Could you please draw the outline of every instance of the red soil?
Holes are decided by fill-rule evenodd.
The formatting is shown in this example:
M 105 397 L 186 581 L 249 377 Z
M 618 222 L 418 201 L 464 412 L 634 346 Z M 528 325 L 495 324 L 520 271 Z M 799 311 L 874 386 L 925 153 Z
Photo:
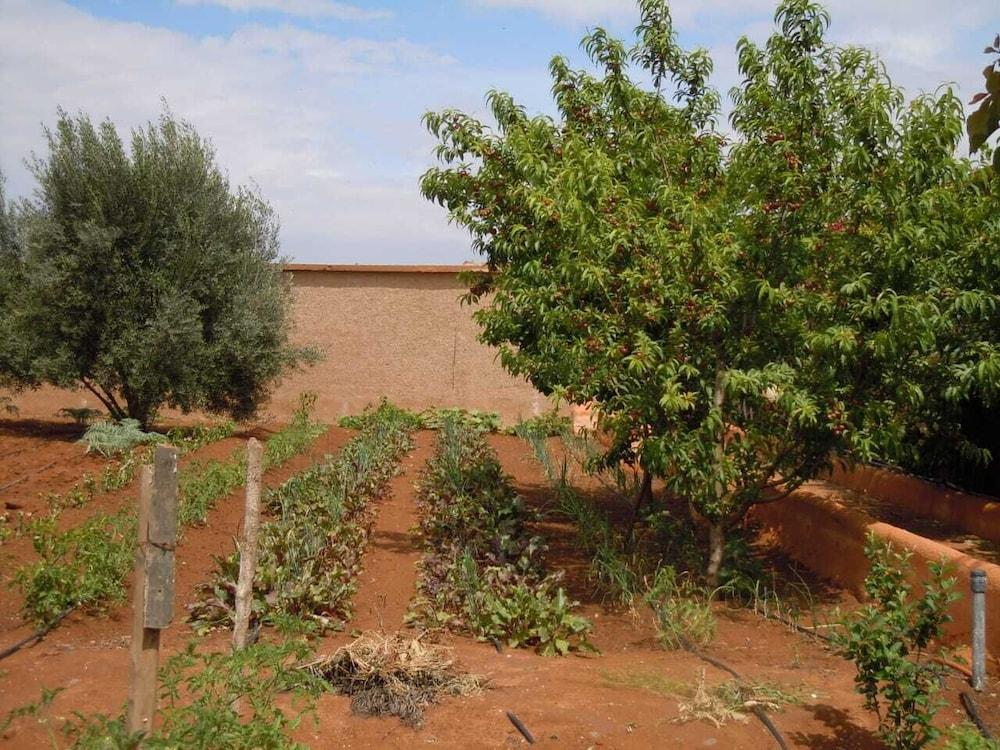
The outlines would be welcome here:
M 448 700 L 428 710 L 425 725 L 415 730 L 392 718 L 362 718 L 351 715 L 347 697 L 324 694 L 317 704 L 317 725 L 305 720 L 296 737 L 311 747 L 410 748 L 427 744 L 447 748 L 513 747 L 526 744 L 504 714 L 510 710 L 524 721 L 541 746 L 584 748 L 772 748 L 775 743 L 756 720 L 717 727 L 702 723 L 677 724 L 677 699 L 621 683 L 652 676 L 691 684 L 703 673 L 709 682 L 723 681 L 727 676 L 687 654 L 661 651 L 646 613 L 619 612 L 602 604 L 586 580 L 586 563 L 569 524 L 551 518 L 537 526 L 550 540 L 548 566 L 567 571 L 566 586 L 594 624 L 593 639 L 601 655 L 546 658 L 527 651 L 494 648 L 463 637 L 446 638 L 467 670 L 488 676 L 491 688 L 474 697 Z M 744 611 L 720 608 L 718 636 L 709 651 L 750 679 L 773 681 L 802 693 L 804 702 L 773 715 L 792 747 L 837 750 L 881 748 L 873 734 L 874 722 L 853 690 L 853 668 L 812 641 Z M 37 699 L 42 687 L 63 687 L 47 714 L 55 730 L 72 711 L 117 713 L 126 699 L 130 612 L 121 606 L 102 618 L 74 614 L 42 641 L 0 662 L 0 718 L 13 708 Z M 357 597 L 353 628 L 399 629 L 415 587 L 418 552 L 409 533 L 417 521 L 413 483 L 432 448 L 433 434 L 419 433 L 414 451 L 402 463 L 403 472 L 392 483 L 392 495 L 381 502 Z M 237 492 L 219 503 L 204 527 L 187 530 L 178 549 L 177 622 L 164 632 L 164 659 L 193 637 L 181 614 L 194 599 L 196 585 L 210 576 L 213 555 L 229 552 L 241 518 L 243 493 Z M 541 507 L 553 501 L 543 475 L 523 441 L 499 436 L 492 440 L 507 471 L 530 504 Z M 331 428 L 308 453 L 265 475 L 265 483 L 272 486 L 343 445 L 350 433 Z M 47 747 L 49 728 L 25 718 L 0 737 L 0 748 Z M 0 598 L 0 648 L 28 631 L 12 625 L 18 621 L 15 598 Z M 34 460 L 42 465 L 58 454 L 72 461 L 73 445 L 54 436 L 36 443 Z M 1 548 L 5 572 L 32 555 L 29 548 L 9 543 Z M 945 724 L 960 721 L 953 684 L 947 693 L 951 704 L 941 715 Z M 324 638 L 317 648 L 322 654 L 351 639 L 348 632 Z M 97 503 L 113 508 L 132 499 L 134 488 Z M 15 449 L 22 436 L 0 433 L 0 453 Z M 218 633 L 206 639 L 207 647 L 228 648 L 228 634 Z M 1000 717 L 995 696 L 982 706 L 985 716 Z M 235 442 L 208 448 L 204 454 L 228 454 Z M 47 489 L 64 490 L 80 477 L 67 474 L 63 486 L 48 482 Z M 585 489 L 599 496 L 602 489 L 589 484 Z

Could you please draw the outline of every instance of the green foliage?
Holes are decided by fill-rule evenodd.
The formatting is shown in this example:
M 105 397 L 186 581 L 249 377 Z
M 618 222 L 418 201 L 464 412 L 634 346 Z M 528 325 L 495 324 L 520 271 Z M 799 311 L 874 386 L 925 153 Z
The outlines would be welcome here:
M 505 93 L 487 95 L 496 128 L 454 110 L 426 114 L 425 124 L 438 141 L 438 164 L 421 179 L 424 196 L 447 207 L 450 220 L 467 228 L 488 269 L 467 275 L 483 342 L 497 347 L 504 367 L 572 405 L 596 403 L 610 443 L 605 464 L 629 463 L 663 478 L 668 492 L 685 499 L 710 530 L 709 576 L 716 580 L 724 561 L 725 537 L 753 504 L 792 490 L 828 466 L 832 450 L 860 460 L 903 455 L 914 450 L 903 438 L 947 432 L 967 398 L 995 399 L 999 386 L 1000 275 L 993 241 L 1000 221 L 998 185 L 955 154 L 962 130 L 962 106 L 950 90 L 905 102 L 872 52 L 827 44 L 828 14 L 809 0 L 786 0 L 777 7 L 775 32 L 762 47 L 744 38 L 736 46 L 741 83 L 732 93 L 731 136 L 718 130 L 719 96 L 706 82 L 713 66 L 705 50 L 686 52 L 678 46 L 665 1 L 641 0 L 636 43 L 631 47 L 596 28 L 582 42 L 597 72 L 574 70 L 559 56 L 550 64 L 557 117 L 531 117 Z M 632 79 L 645 70 L 649 85 Z
M 502 421 L 498 413 L 458 408 L 432 408 L 416 412 L 389 405 L 413 425 L 414 429 L 438 430 L 447 421 L 456 421 L 471 428 L 486 432 L 496 433 L 502 430 Z M 362 414 L 344 416 L 338 422 L 339 426 L 349 429 L 361 429 L 367 420 L 371 418 L 373 407 L 369 406 Z M 379 408 L 387 407 L 388 402 L 383 398 Z
M 23 606 L 26 617 L 40 624 L 52 621 L 67 607 L 75 605 L 93 612 L 102 611 L 108 604 L 123 602 L 126 596 L 125 579 L 132 567 L 136 520 L 132 512 L 122 511 L 114 515 L 98 514 L 64 533 L 58 530 L 58 516 L 35 518 L 29 524 L 29 532 L 38 560 L 20 567 L 14 574 L 14 582 L 21 590 L 24 600 Z
M 959 597 L 952 589 L 956 580 L 945 577 L 944 563 L 930 564 L 930 577 L 921 596 L 915 597 L 909 579 L 911 553 L 895 551 L 890 544 L 870 532 L 865 552 L 871 562 L 871 569 L 865 581 L 865 590 L 869 603 L 852 615 L 843 634 L 836 637 L 842 656 L 854 661 L 857 669 L 856 688 L 865 697 L 865 706 L 878 716 L 880 734 L 889 746 L 898 750 L 915 750 L 926 746 L 939 736 L 939 730 L 932 724 L 935 713 L 943 703 L 935 697 L 939 689 L 944 668 L 929 658 L 928 649 L 950 619 L 946 608 Z
M 16 251 L 4 253 L 0 283 L 0 376 L 23 387 L 46 383 L 62 387 L 81 385 L 96 395 L 115 420 L 130 416 L 147 427 L 161 406 L 226 413 L 239 420 L 253 415 L 278 377 L 305 355 L 289 346 L 291 292 L 281 276 L 277 220 L 271 207 L 255 191 L 231 188 L 210 144 L 166 109 L 156 122 L 134 131 L 127 146 L 109 120 L 96 125 L 84 114 L 74 117 L 60 110 L 54 130 L 45 129 L 48 153 L 30 163 L 38 184 L 34 199 L 24 201 L 17 210 Z
M 197 652 L 195 643 L 189 643 L 186 650 L 170 658 L 161 671 L 162 695 L 158 711 L 162 721 L 155 734 L 145 739 L 127 734 L 123 715 L 113 719 L 105 715 L 79 716 L 63 728 L 77 750 L 170 750 L 177 748 L 196 750 L 306 750 L 287 736 L 314 710 L 314 698 L 326 689 L 323 681 L 306 671 L 289 667 L 289 661 L 299 662 L 310 652 L 303 643 L 291 641 L 277 646 L 259 643 L 240 651 L 223 653 Z M 288 691 L 294 694 L 290 707 L 279 706 L 277 698 Z M 237 700 L 250 710 L 243 717 L 232 709 Z
M 519 421 L 509 432 L 525 439 L 536 436 L 541 437 L 558 437 L 567 433 L 571 428 L 571 420 L 557 411 L 552 411 Z
M 87 446 L 87 453 L 94 451 L 105 457 L 115 456 L 130 451 L 137 446 L 162 442 L 166 440 L 166 436 L 155 432 L 148 432 L 143 430 L 138 420 L 132 419 L 124 419 L 116 422 L 108 422 L 104 421 L 95 423 L 87 429 L 80 441 Z
M 423 470 L 418 492 L 425 552 L 411 618 L 427 625 L 441 625 L 469 631 L 482 638 L 503 641 L 514 647 L 532 646 L 544 654 L 563 654 L 572 649 L 591 650 L 587 637 L 590 623 L 572 612 L 575 603 L 569 602 L 559 584 L 560 574 L 545 574 L 541 561 L 545 547 L 541 538 L 531 535 L 525 524 L 532 517 L 504 474 L 496 456 L 480 431 L 452 420 L 443 422 L 434 454 Z
M 686 648 L 690 645 L 700 647 L 710 644 L 715 634 L 715 618 L 712 606 L 715 592 L 709 591 L 696 584 L 690 575 L 679 574 L 667 564 L 658 570 L 645 596 L 646 601 L 654 612 L 659 637 L 662 645 L 669 649 Z
M 1000 128 L 1000 34 L 997 34 L 992 45 L 986 47 L 983 53 L 999 56 L 983 69 L 986 90 L 975 95 L 969 104 L 979 104 L 978 108 L 967 118 L 967 131 L 969 139 L 970 152 L 973 153 L 982 148 L 991 135 Z M 1000 149 L 994 149 L 993 164 L 995 170 L 1000 171 Z
M 944 743 L 941 750 L 1000 750 L 1000 743 L 984 737 L 974 725 L 966 723 L 959 725 L 954 725 L 945 732 Z
M 266 496 L 265 507 L 274 518 L 261 528 L 255 581 L 253 613 L 256 619 L 281 626 L 286 631 L 295 629 L 292 618 L 316 623 L 319 630 L 340 626 L 351 614 L 350 604 L 374 512 L 372 502 L 385 492 L 389 481 L 398 470 L 398 460 L 412 445 L 410 434 L 415 424 L 408 413 L 384 402 L 376 409 L 366 410 L 358 433 L 337 456 L 294 476 Z M 191 618 L 200 630 L 232 624 L 239 559 L 236 553 L 218 561 L 219 568 L 212 582 L 202 586 L 203 599 L 192 611 Z

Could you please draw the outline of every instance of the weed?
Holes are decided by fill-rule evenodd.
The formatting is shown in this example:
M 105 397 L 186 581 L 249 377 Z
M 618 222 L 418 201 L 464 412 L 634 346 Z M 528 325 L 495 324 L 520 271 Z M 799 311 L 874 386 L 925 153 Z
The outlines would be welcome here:
M 1000 750 L 1000 743 L 994 740 L 985 738 L 971 722 L 958 725 L 954 725 L 946 731 L 942 750 Z
M 27 717 L 36 718 L 43 717 L 39 720 L 44 720 L 43 714 L 49 707 L 55 698 L 64 688 L 51 689 L 42 687 L 40 699 L 10 710 L 0 722 L 0 738 L 16 721 Z
M 918 598 L 913 595 L 913 586 L 907 581 L 910 570 L 910 552 L 900 552 L 874 534 L 869 533 L 865 552 L 871 562 L 871 569 L 865 581 L 865 590 L 869 603 L 854 613 L 836 641 L 843 656 L 854 661 L 857 669 L 856 688 L 864 696 L 865 706 L 878 716 L 880 734 L 887 744 L 896 750 L 917 750 L 934 741 L 941 732 L 931 723 L 942 702 L 937 697 L 944 668 L 927 657 L 930 643 L 939 638 L 943 627 L 950 619 L 946 608 L 959 597 L 952 590 L 955 580 L 945 577 L 944 563 L 930 563 L 930 580 L 924 586 L 923 595 Z
M 57 416 L 61 416 L 73 419 L 78 426 L 87 426 L 96 418 L 102 416 L 103 412 L 97 409 L 86 407 L 73 408 L 71 407 L 64 407 L 57 412 Z
M 657 572 L 644 598 L 655 614 L 658 634 L 662 645 L 669 649 L 683 648 L 688 645 L 705 646 L 713 640 L 715 633 L 715 618 L 712 605 L 716 592 L 703 589 L 686 573 L 678 574 L 671 566 L 663 566 Z

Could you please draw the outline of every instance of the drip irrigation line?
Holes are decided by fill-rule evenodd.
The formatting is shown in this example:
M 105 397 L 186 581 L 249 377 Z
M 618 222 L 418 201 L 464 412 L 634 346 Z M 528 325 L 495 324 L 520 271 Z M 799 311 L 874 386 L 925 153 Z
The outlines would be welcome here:
M 59 624 L 69 613 L 75 609 L 76 605 L 72 604 L 65 609 L 53 620 L 37 629 L 34 633 L 11 645 L 0 651 L 0 660 L 10 656 L 25 646 L 40 640 Z
M 985 739 L 990 740 L 994 739 L 989 729 L 983 721 L 978 711 L 972 695 L 966 691 L 962 691 L 960 695 L 960 700 L 967 714 L 980 733 Z
M 730 674 L 742 687 L 746 685 L 745 681 L 734 669 L 717 659 L 702 652 L 682 636 L 681 644 L 685 650 L 702 660 L 715 667 Z M 787 743 L 781 733 L 761 705 L 753 705 L 749 707 L 751 711 L 761 722 L 773 737 L 782 750 L 789 750 Z
M 510 721 L 521 734 L 529 744 L 535 744 L 535 738 L 519 718 L 512 711 L 507 711 L 506 715 Z

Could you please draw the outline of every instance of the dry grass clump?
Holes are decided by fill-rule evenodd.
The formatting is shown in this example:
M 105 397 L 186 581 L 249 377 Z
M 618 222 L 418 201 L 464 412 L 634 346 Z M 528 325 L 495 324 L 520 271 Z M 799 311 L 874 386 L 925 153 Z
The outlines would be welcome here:
M 707 685 L 704 670 L 702 670 L 699 681 L 687 698 L 678 702 L 679 714 L 677 721 L 683 722 L 699 720 L 707 721 L 719 727 L 731 720 L 745 722 L 755 706 L 759 706 L 767 711 L 776 711 L 781 709 L 783 705 L 800 703 L 802 699 L 798 692 L 767 683 L 742 684 L 732 680 L 714 685 Z
M 436 702 L 443 696 L 461 696 L 475 694 L 485 686 L 485 678 L 463 673 L 457 667 L 449 649 L 443 646 L 423 643 L 420 638 L 411 639 L 395 634 L 371 631 L 364 633 L 351 643 L 338 649 L 334 654 L 317 659 L 302 667 L 326 680 L 340 692 L 352 698 L 352 712 L 372 716 L 395 715 L 408 725 L 417 726 L 422 723 L 425 707 Z

